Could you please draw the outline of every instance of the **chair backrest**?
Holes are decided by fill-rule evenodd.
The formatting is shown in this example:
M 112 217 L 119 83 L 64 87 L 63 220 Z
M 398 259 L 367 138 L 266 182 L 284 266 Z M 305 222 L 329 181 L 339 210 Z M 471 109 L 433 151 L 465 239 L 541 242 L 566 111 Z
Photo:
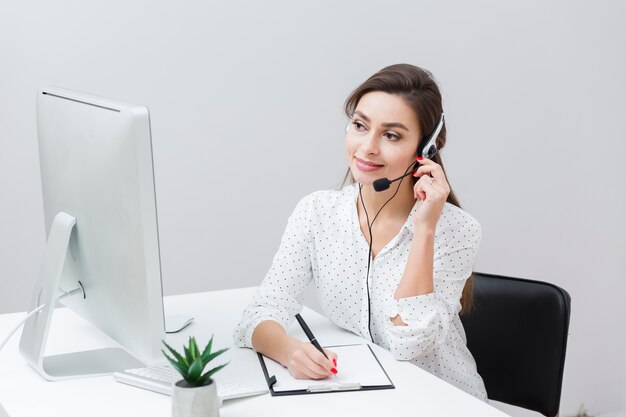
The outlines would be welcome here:
M 498 401 L 536 411 L 547 416 L 557 416 L 559 408 L 570 315 L 570 295 L 564 290 L 550 283 L 480 273 L 476 273 L 473 286 L 474 298 L 474 309 L 461 317 L 466 333 L 468 348 L 476 360 L 478 372 L 484 380 L 489 399 Z

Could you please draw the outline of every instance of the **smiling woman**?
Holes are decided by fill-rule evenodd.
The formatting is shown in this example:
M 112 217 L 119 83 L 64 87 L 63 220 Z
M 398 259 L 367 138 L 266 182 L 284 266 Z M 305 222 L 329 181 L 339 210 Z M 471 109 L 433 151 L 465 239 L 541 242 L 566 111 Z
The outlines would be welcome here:
M 400 64 L 387 67 L 375 74 L 354 90 L 346 101 L 344 110 L 356 129 L 362 129 L 362 124 L 358 119 L 362 118 L 368 123 L 370 119 L 357 108 L 363 97 L 369 93 L 376 93 L 385 92 L 397 99 L 402 99 L 405 109 L 411 114 L 404 114 L 409 120 L 417 122 L 417 126 L 412 122 L 413 132 L 417 133 L 420 138 L 426 133 L 434 131 L 443 109 L 440 91 L 432 76 L 427 70 L 411 65 Z M 436 149 L 441 150 L 446 145 L 447 133 L 445 123 L 436 138 Z M 408 133 L 410 129 L 401 123 L 388 123 L 382 126 L 389 129 L 395 128 Z M 460 208 L 459 201 L 451 190 L 446 201 Z M 349 168 L 344 179 L 344 184 L 356 182 Z M 443 168 L 444 173 L 443 163 L 439 154 L 435 154 L 431 159 Z M 391 131 L 390 141 L 402 138 Z M 415 152 L 417 157 L 417 144 L 415 144 Z
M 449 186 L 439 154 L 430 152 L 445 146 L 446 133 L 440 92 L 430 73 L 413 65 L 399 64 L 382 69 L 356 88 L 346 102 L 345 111 L 351 120 L 346 130 L 345 149 L 351 183 L 336 191 L 319 191 L 302 198 L 290 217 L 277 254 L 261 286 L 246 309 L 234 335 L 236 344 L 250 347 L 282 364 L 297 378 L 323 379 L 341 372 L 341 359 L 328 349 L 325 356 L 308 342 L 289 337 L 284 330 L 301 309 L 303 292 L 312 279 L 324 314 L 339 326 L 358 334 L 391 351 L 396 359 L 409 361 L 477 397 L 486 400 L 484 385 L 468 348 L 459 315 L 471 302 L 471 276 L 481 237 L 481 227 L 473 217 L 461 209 Z M 397 185 L 383 190 L 373 185 L 381 177 L 396 178 Z M 403 179 L 412 173 L 412 181 Z

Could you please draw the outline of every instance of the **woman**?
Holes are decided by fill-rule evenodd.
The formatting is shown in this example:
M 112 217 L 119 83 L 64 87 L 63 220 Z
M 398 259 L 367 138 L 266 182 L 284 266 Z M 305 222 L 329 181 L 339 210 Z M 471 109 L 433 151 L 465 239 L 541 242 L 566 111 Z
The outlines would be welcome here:
M 437 149 L 443 148 L 446 138 L 441 95 L 430 73 L 415 66 L 401 64 L 384 68 L 359 86 L 346 101 L 345 111 L 351 121 L 346 130 L 345 151 L 353 183 L 337 191 L 319 191 L 304 197 L 298 204 L 290 218 L 271 268 L 243 315 L 234 335 L 236 344 L 251 347 L 285 366 L 295 378 L 322 379 L 341 371 L 340 364 L 333 351 L 326 351 L 329 360 L 309 343 L 288 336 L 285 331 L 301 308 L 303 291 L 312 279 L 324 314 L 337 325 L 360 335 L 389 350 L 396 359 L 409 361 L 477 397 L 486 400 L 484 384 L 468 349 L 459 313 L 471 305 L 471 275 L 481 236 L 480 226 L 474 218 L 461 209 L 448 184 L 439 153 L 426 160 L 426 143 L 432 137 Z M 381 192 L 374 190 L 374 181 L 381 178 L 394 179 L 406 175 Z

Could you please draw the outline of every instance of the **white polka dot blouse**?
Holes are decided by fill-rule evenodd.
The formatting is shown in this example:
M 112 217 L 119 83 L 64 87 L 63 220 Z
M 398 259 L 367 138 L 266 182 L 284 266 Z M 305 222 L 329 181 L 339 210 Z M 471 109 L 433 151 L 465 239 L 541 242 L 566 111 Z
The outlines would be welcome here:
M 261 321 L 274 320 L 287 329 L 302 307 L 303 292 L 312 280 L 324 315 L 337 325 L 370 340 L 368 321 L 371 320 L 371 337 L 375 343 L 390 351 L 395 359 L 409 361 L 436 376 L 483 400 L 487 398 L 483 381 L 477 372 L 475 362 L 466 346 L 465 333 L 458 314 L 461 308 L 460 299 L 465 282 L 470 277 L 481 239 L 481 226 L 470 214 L 446 202 L 436 229 L 434 248 L 434 292 L 427 294 L 395 300 L 393 295 L 403 274 L 414 232 L 412 219 L 420 201 L 416 203 L 400 231 L 371 262 L 369 277 L 370 305 L 369 309 L 366 281 L 369 247 L 360 227 L 357 212 L 358 184 L 345 186 L 342 190 L 320 191 L 304 197 L 297 205 L 289 219 L 279 249 L 265 278 L 251 300 L 234 332 L 235 343 L 239 346 L 251 347 L 252 332 Z M 407 326 L 395 326 L 389 319 L 399 314 Z

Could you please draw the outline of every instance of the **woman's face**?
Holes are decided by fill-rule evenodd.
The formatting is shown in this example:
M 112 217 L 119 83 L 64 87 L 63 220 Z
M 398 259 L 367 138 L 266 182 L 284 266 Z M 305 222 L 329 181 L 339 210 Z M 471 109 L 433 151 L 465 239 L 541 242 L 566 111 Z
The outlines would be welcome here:
M 401 97 L 383 92 L 375 91 L 363 95 L 357 106 L 345 137 L 345 150 L 351 172 L 356 182 L 367 185 L 380 178 L 394 179 L 404 174 L 408 168 L 415 160 L 421 134 L 416 115 Z

